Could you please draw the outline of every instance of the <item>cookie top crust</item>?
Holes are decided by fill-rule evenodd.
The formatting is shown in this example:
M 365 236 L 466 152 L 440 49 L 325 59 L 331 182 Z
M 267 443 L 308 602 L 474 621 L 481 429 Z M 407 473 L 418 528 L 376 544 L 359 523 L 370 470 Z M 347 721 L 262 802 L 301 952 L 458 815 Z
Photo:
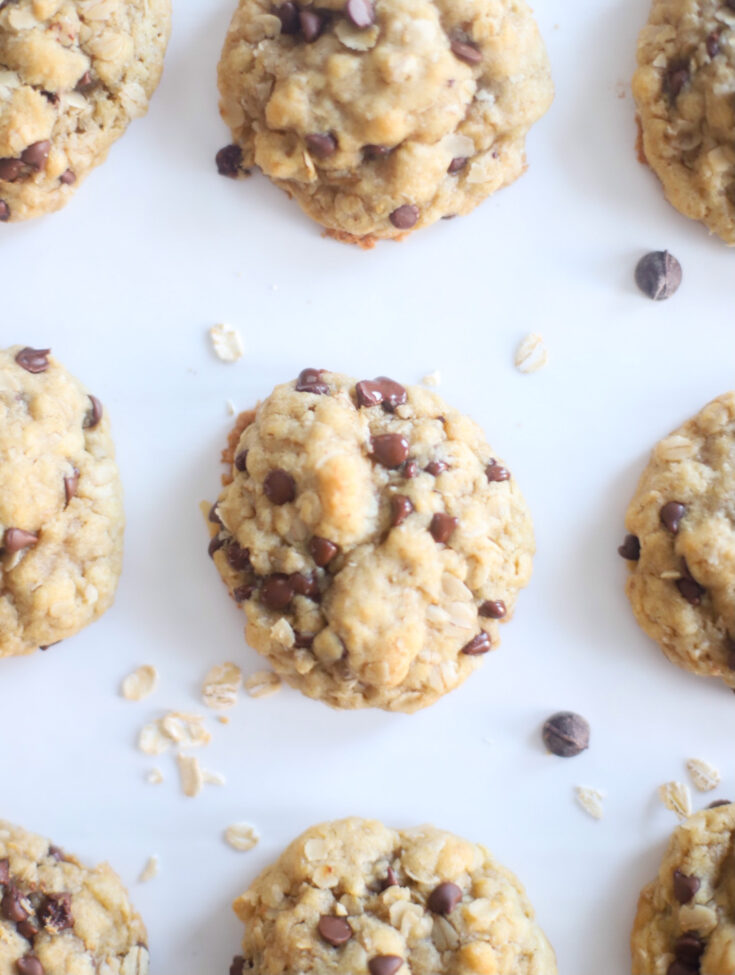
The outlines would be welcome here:
M 234 902 L 234 910 L 245 925 L 242 955 L 234 960 L 232 975 L 279 975 L 284 972 L 317 972 L 324 975 L 481 975 L 557 975 L 554 952 L 537 924 L 523 888 L 512 873 L 497 863 L 485 848 L 428 825 L 397 832 L 371 820 L 352 818 L 316 826 L 306 831 Z
M 63 972 L 83 975 L 147 975 L 149 969 L 146 930 L 140 918 L 132 907 L 119 877 L 106 863 L 90 869 L 45 839 L 0 819 L 0 971 L 15 975 L 59 975 Z
M 124 521 L 122 494 L 108 419 L 102 404 L 62 367 L 49 351 L 17 346 L 0 351 L 0 657 L 28 653 L 71 636 L 99 616 L 111 605 L 121 569 Z
M 233 452 L 231 479 L 210 514 L 213 536 L 209 551 L 232 595 L 247 615 L 247 639 L 291 685 L 338 708 L 372 706 L 408 712 L 426 706 L 462 682 L 478 665 L 483 654 L 498 645 L 498 622 L 510 618 L 518 591 L 529 581 L 534 544 L 531 520 L 515 480 L 487 444 L 479 427 L 423 387 L 405 387 L 385 377 L 360 381 L 323 370 L 305 369 L 297 380 L 280 386 L 250 416 Z
M 639 624 L 657 642 L 671 661 L 700 675 L 719 677 L 735 689 L 735 460 L 735 393 L 727 393 L 708 404 L 701 412 L 655 446 L 626 514 L 626 528 L 630 535 L 621 551 L 631 568 L 626 590 Z
M 656 879 L 642 890 L 631 939 L 633 975 L 723 975 L 735 971 L 735 804 L 725 803 L 702 811 L 690 817 L 673 833 Z
M 220 109 L 234 139 L 227 175 L 255 165 L 299 202 L 304 211 L 328 229 L 331 236 L 369 246 L 378 238 L 400 238 L 443 217 L 467 213 L 486 196 L 516 179 L 525 168 L 525 137 L 531 125 L 546 112 L 554 95 L 546 50 L 528 6 L 521 0 L 330 0 L 312 6 L 288 1 L 275 6 L 267 0 L 241 0 L 230 26 L 219 65 Z
M 61 208 L 90 170 L 105 159 L 111 144 L 123 133 L 130 120 L 146 113 L 148 102 L 160 79 L 170 27 L 170 0 L 0 0 L 0 221 L 22 220 Z
M 633 79 L 633 92 L 639 112 L 645 158 L 662 183 L 668 200 L 684 215 L 700 221 L 729 244 L 735 244 L 735 80 L 735 2 L 731 0 L 654 0 L 648 25 L 641 31 L 638 43 L 638 67 Z

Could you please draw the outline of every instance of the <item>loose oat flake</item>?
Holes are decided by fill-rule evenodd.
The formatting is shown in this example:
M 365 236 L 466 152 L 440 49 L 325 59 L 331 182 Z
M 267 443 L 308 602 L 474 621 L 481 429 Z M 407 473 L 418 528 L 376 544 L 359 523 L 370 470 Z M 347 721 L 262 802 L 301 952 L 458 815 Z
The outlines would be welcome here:
M 528 334 L 520 343 L 515 353 L 515 366 L 524 374 L 536 372 L 546 365 L 548 361 L 548 353 L 540 333 L 533 332 Z
M 242 673 L 239 667 L 230 661 L 211 668 L 204 680 L 202 694 L 204 703 L 210 708 L 218 710 L 230 708 L 236 704 L 238 693 L 242 684 Z
M 251 697 L 258 698 L 268 696 L 276 692 L 280 689 L 282 683 L 280 677 L 272 671 L 260 670 L 248 677 L 245 683 L 245 687 L 248 693 Z
M 715 789 L 720 782 L 721 776 L 719 770 L 707 762 L 701 759 L 691 759 L 685 764 L 695 786 L 699 791 L 706 792 Z
M 575 790 L 576 799 L 581 808 L 593 818 L 599 820 L 603 818 L 603 807 L 604 793 L 596 788 L 577 786 Z
M 208 745 L 211 740 L 211 733 L 204 727 L 203 716 L 180 712 L 169 712 L 160 722 L 164 734 L 183 748 L 200 747 Z
M 149 784 L 153 784 L 155 785 L 160 784 L 164 781 L 164 777 L 162 772 L 157 768 L 153 768 L 148 772 L 146 776 L 146 780 Z
M 146 725 L 141 729 L 138 740 L 138 746 L 140 750 L 149 755 L 159 755 L 171 748 L 172 740 L 162 731 L 160 722 L 156 721 Z
M 260 838 L 258 833 L 252 825 L 243 822 L 232 825 L 225 830 L 224 837 L 227 843 L 233 848 L 239 851 L 248 851 L 256 846 Z
M 221 323 L 211 327 L 209 332 L 214 352 L 221 361 L 232 363 L 238 361 L 244 354 L 244 345 L 240 333 L 232 326 Z
M 227 783 L 224 774 L 204 769 L 202 771 L 202 777 L 204 784 L 220 786 L 224 786 Z
M 143 883 L 149 881 L 158 875 L 159 869 L 159 857 L 156 855 L 152 855 L 147 861 L 139 877 L 139 882 Z
M 673 781 L 664 784 L 659 787 L 658 793 L 661 800 L 665 807 L 673 812 L 682 820 L 686 819 L 691 813 L 692 809 L 690 791 L 688 786 L 679 782 Z
M 140 701 L 152 694 L 156 688 L 158 680 L 158 674 L 156 668 L 150 665 L 146 665 L 138 668 L 126 677 L 123 681 L 121 688 L 122 695 L 125 699 L 135 701 Z
M 198 759 L 193 756 L 179 755 L 177 759 L 182 790 L 187 797 L 194 797 L 199 794 L 204 784 L 203 775 Z

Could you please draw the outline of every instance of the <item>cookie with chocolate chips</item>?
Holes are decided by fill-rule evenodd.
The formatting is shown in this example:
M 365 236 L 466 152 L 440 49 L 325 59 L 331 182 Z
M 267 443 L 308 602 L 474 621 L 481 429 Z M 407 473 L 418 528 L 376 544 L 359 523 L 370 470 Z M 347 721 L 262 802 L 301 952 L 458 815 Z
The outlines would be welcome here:
M 628 535 L 619 550 L 631 569 L 626 589 L 639 624 L 657 642 L 671 661 L 700 675 L 718 677 L 735 689 L 735 515 L 731 506 L 735 490 L 735 393 L 727 393 L 708 404 L 701 412 L 656 445 L 625 516 Z
M 219 67 L 220 110 L 232 133 L 233 145 L 218 153 L 217 164 L 221 173 L 232 177 L 256 165 L 335 238 L 369 247 L 379 238 L 399 239 L 444 217 L 466 214 L 491 193 L 514 181 L 525 170 L 525 138 L 529 128 L 547 111 L 553 96 L 548 57 L 530 10 L 522 0 L 330 0 L 316 4 L 291 0 L 275 5 L 268 0 L 240 0 L 226 39 Z
M 0 657 L 30 653 L 72 636 L 111 606 L 121 569 L 124 520 L 121 485 L 115 461 L 109 422 L 100 400 L 90 395 L 47 350 L 16 346 L 0 352 Z
M 638 44 L 638 67 L 633 79 L 633 92 L 638 108 L 645 159 L 661 181 L 668 201 L 684 215 L 700 221 L 729 244 L 735 244 L 735 107 L 732 96 L 735 80 L 735 0 L 653 0 L 649 22 L 640 34 Z
M 352 818 L 316 826 L 301 834 L 234 904 L 235 912 L 245 925 L 242 953 L 233 961 L 232 975 L 279 975 L 284 972 L 310 972 L 334 975 L 473 975 L 557 975 L 554 952 L 537 923 L 524 890 L 513 874 L 495 861 L 485 848 L 428 825 L 397 832 L 375 821 Z
M 64 973 L 98 973 L 108 975 L 147 975 L 149 968 L 146 929 L 131 905 L 120 879 L 107 863 L 89 869 L 45 839 L 0 820 L 0 971 L 15 975 L 60 975 Z
M 641 892 L 632 935 L 632 975 L 710 975 L 735 972 L 735 803 L 717 805 L 693 815 L 675 830 L 664 856 L 657 878 Z
M 104 160 L 111 145 L 124 131 L 131 120 L 146 113 L 148 102 L 160 79 L 170 25 L 170 0 L 0 0 L 0 222 L 22 220 L 61 208 L 90 170 Z
M 227 457 L 231 465 L 230 481 L 210 512 L 210 554 L 236 602 L 247 614 L 246 638 L 288 682 L 310 696 L 342 709 L 372 706 L 411 712 L 429 704 L 461 683 L 499 643 L 499 624 L 510 617 L 519 590 L 529 582 L 534 545 L 531 521 L 516 481 L 490 448 L 478 427 L 424 387 L 406 387 L 386 377 L 359 381 L 323 370 L 305 369 L 296 380 L 280 386 L 237 426 Z

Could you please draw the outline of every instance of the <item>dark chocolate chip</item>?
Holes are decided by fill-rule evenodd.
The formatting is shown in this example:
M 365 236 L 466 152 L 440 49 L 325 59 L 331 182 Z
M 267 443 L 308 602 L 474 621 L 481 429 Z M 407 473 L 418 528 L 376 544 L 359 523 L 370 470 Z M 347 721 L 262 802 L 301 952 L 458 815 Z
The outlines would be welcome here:
M 321 378 L 325 370 L 321 369 L 305 368 L 300 373 L 295 386 L 296 391 L 301 392 L 307 392 L 322 395 L 329 394 L 329 387 Z
M 38 646 L 41 651 L 45 651 L 54 646 L 58 645 L 63 641 L 59 640 L 47 645 Z
M 674 102 L 684 87 L 690 81 L 690 74 L 688 62 L 679 62 L 669 67 L 664 79 L 664 89 L 669 98 Z
M 447 170 L 447 174 L 453 175 L 465 168 L 469 160 L 469 157 L 454 157 L 451 161 Z
M 26 347 L 15 355 L 15 361 L 24 369 L 30 373 L 37 374 L 44 372 L 49 367 L 48 356 L 51 349 L 37 349 Z
M 293 573 L 288 578 L 289 583 L 294 593 L 311 599 L 318 600 L 320 596 L 320 592 L 316 572 L 307 574 L 303 573 Z
M 405 204 L 400 206 L 390 213 L 389 218 L 392 224 L 398 229 L 411 229 L 418 221 L 420 214 L 419 208 L 415 205 L 411 204 Z
M 640 542 L 638 537 L 632 534 L 627 534 L 623 542 L 618 548 L 618 554 L 625 559 L 631 561 L 638 561 L 640 557 Z
M 543 725 L 542 736 L 545 745 L 552 754 L 562 757 L 574 757 L 589 747 L 590 730 L 588 722 L 581 716 L 573 712 L 562 711 L 555 714 L 548 718 Z
M 660 511 L 660 519 L 663 525 L 673 534 L 678 534 L 681 519 L 686 512 L 686 506 L 679 502 L 675 501 L 671 501 L 664 504 Z
M 263 486 L 264 492 L 268 499 L 274 504 L 278 506 L 293 501 L 296 495 L 296 484 L 294 478 L 283 469 L 274 469 L 267 474 Z
M 248 571 L 251 567 L 250 556 L 250 552 L 248 548 L 242 548 L 238 542 L 234 540 L 228 545 L 226 556 L 228 564 L 236 571 Z
M 36 918 L 32 916 L 16 925 L 18 933 L 28 941 L 32 943 L 40 931 L 40 926 Z
M 709 809 L 717 808 L 723 806 L 732 804 L 732 800 L 723 799 L 719 799 L 710 803 L 706 808 Z
M 269 610 L 278 611 L 285 609 L 293 598 L 294 592 L 291 582 L 288 576 L 280 573 L 276 573 L 266 577 L 262 585 L 260 593 L 260 600 Z
M 358 407 L 372 407 L 380 404 L 388 412 L 393 412 L 397 406 L 404 404 L 407 399 L 407 391 L 401 384 L 385 376 L 381 376 L 374 379 L 357 382 L 355 390 Z
M 471 65 L 479 64 L 482 60 L 482 54 L 478 47 L 472 43 L 456 39 L 451 41 L 451 49 L 456 57 Z
M 429 526 L 429 531 L 437 543 L 446 543 L 449 539 L 458 525 L 458 519 L 442 512 L 434 514 Z
M 62 849 L 55 845 L 51 844 L 48 850 L 48 856 L 52 858 L 58 862 L 67 862 L 67 857 Z
M 77 179 L 76 175 L 74 171 L 70 169 L 66 169 L 59 178 L 61 183 L 67 185 L 71 185 L 75 183 Z
M 398 885 L 398 879 L 393 867 L 388 867 L 386 875 L 381 882 L 380 890 L 383 891 L 389 888 L 389 887 Z
M 380 955 L 370 959 L 368 963 L 368 968 L 370 975 L 395 975 L 403 964 L 403 960 L 400 956 L 390 955 Z
M 305 136 L 305 141 L 308 148 L 312 155 L 318 158 L 326 158 L 334 154 L 337 149 L 337 141 L 335 137 L 328 133 L 312 133 Z
M 7 888 L 0 904 L 0 908 L 4 917 L 8 920 L 15 923 L 19 923 L 25 920 L 30 916 L 32 912 L 23 902 L 23 896 L 19 890 L 10 883 Z
M 44 975 L 44 969 L 39 959 L 34 954 L 27 954 L 16 961 L 16 968 L 18 975 Z
M 301 29 L 304 37 L 307 43 L 313 43 L 320 35 L 324 26 L 323 18 L 312 10 L 308 9 L 299 11 L 299 17 Z
M 59 104 L 60 100 L 59 95 L 56 93 L 45 90 L 42 90 L 41 94 L 45 97 L 50 104 L 55 106 Z
M 38 534 L 14 527 L 6 528 L 3 538 L 3 548 L 6 553 L 11 554 L 35 545 L 38 541 Z
M 45 168 L 51 146 L 50 140 L 42 140 L 29 145 L 21 154 L 21 159 L 27 166 L 38 171 Z
M 361 29 L 366 29 L 373 25 L 375 21 L 375 9 L 372 0 L 347 0 L 346 9 L 347 18 L 357 27 Z
M 635 281 L 638 287 L 646 296 L 656 301 L 668 299 L 678 290 L 682 280 L 682 268 L 677 259 L 665 250 L 648 253 L 640 259 L 635 268 Z
M 685 600 L 693 606 L 700 605 L 702 596 L 706 590 L 702 586 L 693 579 L 684 577 L 676 581 L 676 586 L 679 592 Z
M 50 933 L 56 934 L 73 926 L 74 922 L 71 906 L 71 894 L 66 893 L 49 895 L 39 914 L 41 922 Z
M 83 429 L 93 429 L 98 425 L 103 415 L 103 408 L 101 402 L 94 395 L 89 395 L 90 404 L 90 408 L 87 412 L 84 419 L 83 424 Z
M 318 923 L 317 927 L 319 934 L 324 941 L 335 947 L 339 947 L 349 941 L 353 934 L 353 930 L 348 921 L 344 918 L 331 915 L 322 915 Z
M 246 449 L 237 454 L 234 461 L 234 465 L 237 470 L 241 472 L 247 472 L 247 459 L 249 451 Z
M 449 465 L 445 462 L 441 460 L 432 461 L 423 469 L 433 476 L 437 476 L 444 471 L 447 470 Z
M 455 908 L 462 898 L 462 891 L 459 886 L 451 882 L 442 882 L 431 893 L 428 898 L 427 903 L 429 910 L 436 914 L 447 915 Z
M 363 155 L 366 160 L 373 160 L 383 158 L 388 155 L 392 151 L 391 147 L 375 144 L 366 144 L 363 148 Z
M 674 953 L 677 960 L 697 970 L 699 966 L 699 960 L 704 952 L 705 946 L 703 939 L 693 932 L 687 932 L 678 937 L 674 946 Z
M 478 612 L 480 616 L 493 619 L 500 619 L 504 618 L 507 612 L 506 605 L 503 600 L 485 600 L 480 606 Z
M 309 551 L 313 560 L 317 566 L 322 567 L 326 566 L 337 554 L 339 550 L 339 546 L 327 539 L 319 536 L 313 536 L 309 543 Z
M 5 200 L 0 199 L 0 222 L 8 222 L 11 215 L 11 211 L 9 206 Z
M 72 475 L 68 476 L 63 479 L 66 504 L 67 506 L 72 499 L 76 495 L 80 476 L 80 471 L 74 467 Z
M 495 459 L 491 459 L 485 469 L 485 472 L 488 482 L 501 482 L 510 479 L 510 472 L 503 466 L 498 464 Z
M 706 39 L 706 49 L 709 57 L 714 58 L 717 56 L 720 50 L 720 35 L 716 32 L 711 32 Z
M 0 860 L 0 887 L 8 884 L 10 875 L 9 866 L 9 859 L 5 858 Z
M 220 549 L 224 544 L 225 540 L 219 537 L 219 535 L 214 535 L 211 539 L 208 546 L 208 553 L 210 557 L 213 557 L 214 553 Z
M 244 975 L 245 969 L 245 958 L 242 956 L 235 956 L 231 964 L 229 971 L 229 975 Z
M 668 966 L 666 975 L 699 975 L 699 967 L 694 968 L 677 960 L 675 960 Z
M 491 640 L 489 636 L 485 631 L 482 631 L 461 648 L 460 652 L 466 655 L 480 655 L 486 653 L 491 650 L 492 646 Z
M 222 525 L 222 521 L 217 511 L 217 505 L 215 502 L 210 508 L 208 515 L 208 520 L 212 523 Z
M 241 147 L 235 144 L 231 144 L 222 148 L 216 153 L 215 160 L 218 173 L 223 176 L 230 178 L 237 178 L 241 170 L 243 153 Z
M 404 467 L 403 472 L 403 476 L 408 479 L 412 479 L 416 477 L 418 472 L 418 463 L 412 459 L 407 461 Z
M 401 434 L 382 434 L 371 438 L 371 453 L 374 459 L 387 468 L 394 469 L 398 467 L 407 459 L 409 447 L 408 441 Z
M 673 889 L 675 897 L 680 904 L 685 904 L 691 901 L 701 886 L 701 880 L 696 876 L 690 876 L 685 874 L 677 869 L 673 874 Z
M 289 0 L 286 1 L 275 8 L 274 12 L 281 22 L 281 33 L 287 35 L 297 34 L 300 28 L 299 11 L 297 5 Z
M 20 159 L 10 158 L 0 158 L 0 181 L 13 182 L 21 175 L 22 169 L 22 163 Z
M 306 634 L 294 629 L 294 647 L 301 649 L 310 649 L 313 643 L 314 638 L 314 634 Z
M 91 73 L 88 69 L 78 81 L 75 88 L 78 92 L 84 93 L 93 87 L 94 83 Z
M 404 495 L 393 495 L 390 500 L 391 508 L 391 525 L 394 527 L 398 526 L 414 511 L 414 507 L 410 499 Z
M 254 580 L 253 582 L 247 583 L 237 587 L 233 590 L 232 595 L 235 602 L 239 604 L 250 598 L 255 590 L 256 586 Z

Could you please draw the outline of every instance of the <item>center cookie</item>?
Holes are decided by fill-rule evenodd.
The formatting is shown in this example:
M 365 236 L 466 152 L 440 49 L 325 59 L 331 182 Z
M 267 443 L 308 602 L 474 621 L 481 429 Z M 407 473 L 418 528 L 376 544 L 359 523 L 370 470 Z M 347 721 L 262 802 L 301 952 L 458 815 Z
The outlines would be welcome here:
M 246 609 L 248 642 L 271 661 L 278 674 L 308 695 L 344 709 L 371 706 L 401 711 L 417 711 L 460 684 L 498 642 L 498 623 L 510 617 L 519 590 L 529 582 L 534 545 L 531 520 L 515 480 L 487 444 L 478 426 L 422 387 L 405 387 L 387 378 L 359 381 L 323 370 L 305 369 L 296 381 L 277 387 L 251 417 L 232 454 L 232 479 L 213 508 L 211 554 L 234 599 Z

